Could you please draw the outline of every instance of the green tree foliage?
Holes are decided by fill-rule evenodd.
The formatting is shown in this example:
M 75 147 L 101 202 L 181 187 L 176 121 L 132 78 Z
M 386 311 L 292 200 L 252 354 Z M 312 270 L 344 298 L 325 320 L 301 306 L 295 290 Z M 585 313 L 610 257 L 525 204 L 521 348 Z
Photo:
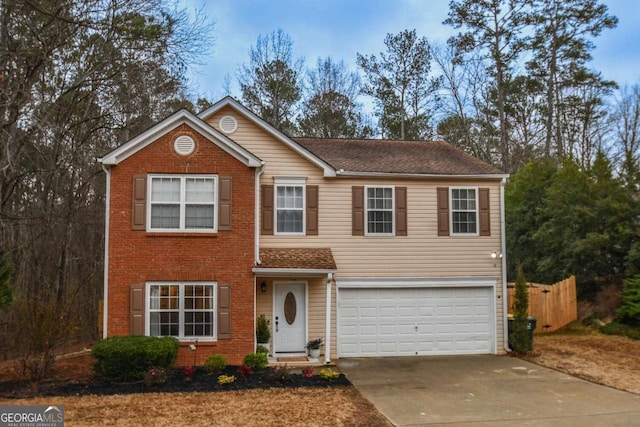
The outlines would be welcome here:
M 620 323 L 630 326 L 640 328 L 640 274 L 624 281 L 623 292 L 621 298 L 621 304 L 616 313 L 616 320 Z
M 366 138 L 373 135 L 372 129 L 364 124 L 363 115 L 360 106 L 357 102 L 357 97 L 360 91 L 360 80 L 356 73 L 348 71 L 343 62 L 336 63 L 330 58 L 323 59 L 319 57 L 316 68 L 308 71 L 305 98 L 298 124 L 300 135 L 307 137 L 328 138 Z
M 535 281 L 540 279 L 536 276 L 538 261 L 545 256 L 545 248 L 538 247 L 534 238 L 534 233 L 549 219 L 542 215 L 541 210 L 544 203 L 545 192 L 554 178 L 557 171 L 556 165 L 547 160 L 530 162 L 512 176 L 505 192 L 505 206 L 506 234 L 508 254 L 507 258 L 509 277 L 514 278 L 517 273 L 517 269 L 519 265 L 528 271 Z
M 266 121 L 279 130 L 292 134 L 296 133 L 294 118 L 297 106 L 302 94 L 300 82 L 303 60 L 293 58 L 293 40 L 282 30 L 280 29 L 265 36 L 259 36 L 256 45 L 251 47 L 249 63 L 242 66 L 238 78 L 242 94 L 242 99 L 245 105 Z
M 638 199 L 624 184 L 621 179 L 613 176 L 611 162 L 600 152 L 596 157 L 590 170 L 581 169 L 576 161 L 566 159 L 557 170 L 550 162 L 532 162 L 515 175 L 506 192 L 507 238 L 510 276 L 514 275 L 515 263 L 520 262 L 529 269 L 531 278 L 536 281 L 551 283 L 572 275 L 576 275 L 579 294 L 583 297 L 593 295 L 604 283 L 622 283 L 622 279 L 628 275 L 629 261 L 635 249 L 639 230 L 638 217 Z
M 518 270 L 515 285 L 514 310 L 513 326 L 509 338 L 509 342 L 512 350 L 518 353 L 525 353 L 532 350 L 532 342 L 528 328 L 528 311 L 529 305 L 527 284 L 522 267 L 518 267 Z
M 357 64 L 366 74 L 366 82 L 362 89 L 363 93 L 373 98 L 376 106 L 376 115 L 379 119 L 379 126 L 384 138 L 407 140 L 418 140 L 430 138 L 433 134 L 431 121 L 437 104 L 435 95 L 441 84 L 439 79 L 431 76 L 431 64 L 432 58 L 427 38 L 418 38 L 415 30 L 406 30 L 394 35 L 388 33 L 385 39 L 386 52 L 381 52 L 379 58 L 374 55 L 367 56 L 357 53 Z

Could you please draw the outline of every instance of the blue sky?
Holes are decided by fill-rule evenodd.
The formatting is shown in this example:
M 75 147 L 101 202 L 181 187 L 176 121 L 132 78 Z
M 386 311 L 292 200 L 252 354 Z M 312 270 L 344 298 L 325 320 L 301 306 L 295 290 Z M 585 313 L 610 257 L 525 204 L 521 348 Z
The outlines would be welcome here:
M 231 77 L 233 95 L 240 97 L 235 73 L 241 65 L 248 62 L 250 47 L 255 45 L 258 35 L 266 35 L 279 28 L 292 37 L 294 57 L 304 57 L 306 66 L 311 68 L 319 57 L 331 56 L 335 61 L 344 60 L 348 67 L 356 71 L 356 54 L 377 54 L 384 50 L 384 38 L 387 33 L 397 33 L 406 29 L 416 29 L 419 36 L 425 36 L 432 42 L 445 42 L 455 31 L 441 22 L 447 17 L 449 0 L 355 0 L 350 1 L 322 0 L 182 0 L 190 9 L 203 6 L 209 18 L 215 21 L 215 43 L 201 64 L 190 69 L 190 79 L 195 92 L 215 101 L 223 95 L 224 79 L 227 74 Z M 602 72 L 605 78 L 617 81 L 620 85 L 640 83 L 640 0 L 605 0 L 610 12 L 619 18 L 618 27 L 604 32 L 595 40 L 596 48 L 593 52 L 592 68 Z

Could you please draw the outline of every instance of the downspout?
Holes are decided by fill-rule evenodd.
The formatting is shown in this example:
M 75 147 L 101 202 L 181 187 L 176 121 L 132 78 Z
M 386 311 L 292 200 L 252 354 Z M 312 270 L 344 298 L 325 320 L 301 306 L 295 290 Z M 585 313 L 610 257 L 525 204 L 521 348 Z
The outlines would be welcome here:
M 104 250 L 103 295 L 103 339 L 107 339 L 108 315 L 108 280 L 109 258 L 109 233 L 110 211 L 110 169 L 106 168 L 104 164 L 100 164 L 106 175 L 105 213 Z
M 260 177 L 264 172 L 265 166 L 265 162 L 262 160 L 260 168 L 256 169 L 255 175 L 254 208 L 254 262 L 256 266 L 260 266 L 261 262 L 259 255 L 260 218 Z M 254 274 L 254 282 L 253 286 L 254 292 L 254 347 L 255 352 L 257 349 L 256 323 L 257 315 L 257 278 Z
M 507 182 L 507 178 L 502 178 L 500 189 L 500 217 L 501 229 L 502 277 L 502 295 L 503 317 L 503 334 L 504 348 L 507 352 L 511 351 L 508 342 L 507 297 L 507 275 L 506 232 L 505 209 L 505 187 Z
M 331 285 L 333 277 L 333 273 L 328 273 L 327 277 L 326 288 L 326 297 L 325 330 L 325 363 L 328 364 L 330 363 L 331 342 Z
M 265 169 L 265 162 L 262 160 L 260 168 L 256 170 L 255 179 L 255 188 L 254 225 L 254 235 L 255 247 L 254 251 L 255 265 L 258 266 L 262 263 L 259 256 L 259 248 L 260 226 L 260 176 L 264 173 Z

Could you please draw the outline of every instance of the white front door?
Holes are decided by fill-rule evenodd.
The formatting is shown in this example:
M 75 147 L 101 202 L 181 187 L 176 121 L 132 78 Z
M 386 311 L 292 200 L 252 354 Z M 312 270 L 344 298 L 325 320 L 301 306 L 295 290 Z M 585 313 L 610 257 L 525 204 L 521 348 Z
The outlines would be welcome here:
M 304 353 L 306 341 L 306 283 L 275 283 L 274 290 L 274 351 L 277 353 Z

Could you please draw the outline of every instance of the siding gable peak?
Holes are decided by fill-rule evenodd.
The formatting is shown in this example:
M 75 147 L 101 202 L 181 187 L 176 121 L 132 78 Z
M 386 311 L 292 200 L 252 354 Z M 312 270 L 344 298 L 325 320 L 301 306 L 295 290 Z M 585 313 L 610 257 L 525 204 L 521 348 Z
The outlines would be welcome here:
M 198 115 L 201 120 L 205 120 L 225 107 L 230 107 L 255 125 L 269 134 L 300 156 L 313 164 L 323 170 L 324 177 L 336 177 L 336 171 L 330 164 L 311 152 L 288 136 L 275 128 L 244 106 L 238 101 L 230 96 L 226 96 Z

